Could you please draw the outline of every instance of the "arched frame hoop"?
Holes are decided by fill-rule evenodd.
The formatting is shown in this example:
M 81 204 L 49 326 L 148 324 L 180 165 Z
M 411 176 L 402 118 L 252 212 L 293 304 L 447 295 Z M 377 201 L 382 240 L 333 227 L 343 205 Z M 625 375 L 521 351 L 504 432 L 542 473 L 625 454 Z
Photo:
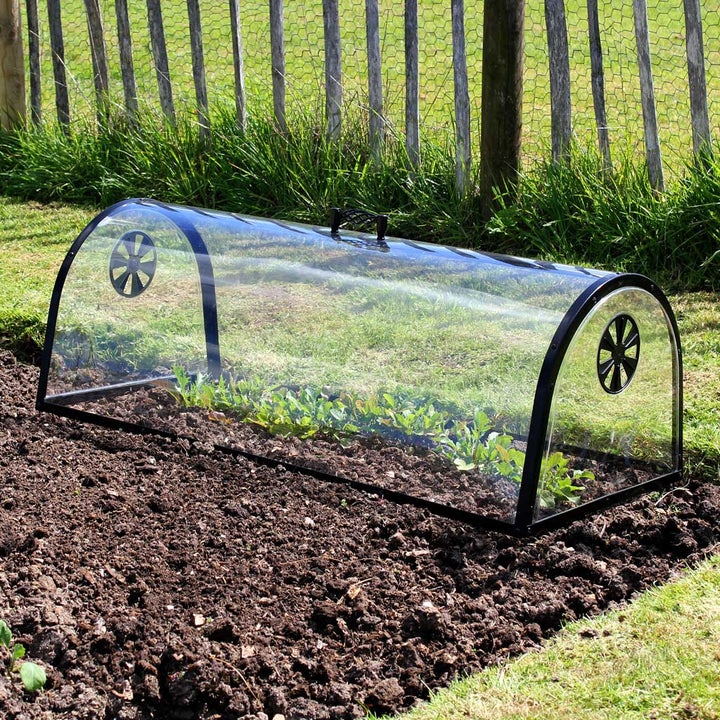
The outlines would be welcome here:
M 149 207 L 156 211 L 172 223 L 188 241 L 193 252 L 200 278 L 206 353 L 208 372 L 212 377 L 219 378 L 221 369 L 217 312 L 214 275 L 212 264 L 206 244 L 197 230 L 187 218 L 170 206 L 151 199 L 127 199 L 112 205 L 92 220 L 78 236 L 69 249 L 58 272 L 50 301 L 40 372 L 36 402 L 37 409 L 44 409 L 51 361 L 53 340 L 56 330 L 58 313 L 63 289 L 68 273 L 77 254 L 85 241 L 101 222 L 126 207 L 137 205 Z
M 585 290 L 576 300 L 567 312 L 555 333 L 542 365 L 537 383 L 529 431 L 526 456 L 514 527 L 520 534 L 567 523 L 572 515 L 580 515 L 646 490 L 651 485 L 666 483 L 681 479 L 682 471 L 682 357 L 677 322 L 668 300 L 654 282 L 641 274 L 625 274 L 602 278 Z M 573 337 L 585 319 L 603 298 L 622 288 L 639 288 L 653 296 L 660 303 L 668 322 L 673 349 L 673 419 L 672 423 L 673 433 L 671 450 L 675 468 L 672 472 L 641 484 L 623 489 L 567 511 L 561 512 L 539 521 L 533 522 L 542 462 L 547 438 L 547 429 L 557 377 Z

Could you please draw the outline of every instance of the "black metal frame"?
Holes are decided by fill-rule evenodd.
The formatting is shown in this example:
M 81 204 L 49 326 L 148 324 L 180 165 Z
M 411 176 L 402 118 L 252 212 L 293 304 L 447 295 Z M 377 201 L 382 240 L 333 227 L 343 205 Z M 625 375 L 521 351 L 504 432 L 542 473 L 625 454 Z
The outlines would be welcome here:
M 306 467 L 221 445 L 215 446 L 218 451 L 244 457 L 271 466 L 282 465 L 295 471 L 325 480 L 347 484 L 355 489 L 374 494 L 395 502 L 415 505 L 442 516 L 480 527 L 517 535 L 526 535 L 564 525 L 579 517 L 617 503 L 656 487 L 682 480 L 682 358 L 677 322 L 667 298 L 653 282 L 644 276 L 635 274 L 602 275 L 578 297 L 560 322 L 544 358 L 535 391 L 522 479 L 513 524 L 374 485 L 310 469 Z M 623 287 L 639 288 L 651 294 L 662 306 L 670 325 L 673 345 L 673 434 L 671 451 L 675 469 L 638 485 L 625 488 L 539 520 L 534 520 L 541 466 L 547 440 L 546 434 L 557 377 L 573 337 L 584 320 L 604 297 Z M 220 378 L 221 368 L 213 266 L 206 245 L 196 228 L 186 216 L 171 206 L 152 200 L 126 200 L 112 206 L 96 217 L 81 233 L 72 245 L 58 273 L 51 299 L 36 404 L 37 409 L 79 420 L 132 432 L 178 438 L 178 435 L 82 410 L 72 406 L 77 401 L 152 385 L 159 378 L 78 392 L 47 396 L 47 385 L 58 312 L 63 286 L 72 263 L 83 242 L 103 219 L 125 206 L 139 203 L 151 207 L 173 223 L 187 239 L 194 253 L 200 276 L 208 371 L 215 378 Z M 201 209 L 186 208 L 204 214 Z M 544 270 L 554 269 L 543 265 Z
M 598 508 L 609 505 L 636 494 L 640 494 L 659 482 L 666 483 L 680 480 L 682 476 L 682 359 L 678 328 L 674 314 L 668 300 L 655 284 L 646 277 L 638 274 L 625 274 L 601 278 L 582 293 L 567 312 L 557 329 L 545 357 L 538 379 L 531 418 L 524 469 L 515 524 L 519 528 L 533 529 L 558 525 Z M 573 336 L 584 320 L 604 297 L 623 287 L 635 287 L 650 293 L 661 305 L 670 323 L 674 347 L 673 358 L 673 436 L 671 451 L 676 470 L 651 481 L 618 491 L 609 495 L 537 521 L 533 521 L 548 423 L 554 390 L 559 372 Z

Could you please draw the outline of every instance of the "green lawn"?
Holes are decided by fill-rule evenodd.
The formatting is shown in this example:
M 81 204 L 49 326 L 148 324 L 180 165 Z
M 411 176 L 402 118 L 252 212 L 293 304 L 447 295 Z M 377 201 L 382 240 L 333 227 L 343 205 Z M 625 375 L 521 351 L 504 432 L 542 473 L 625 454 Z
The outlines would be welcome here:
M 94 211 L 76 206 L 60 205 L 45 206 L 34 203 L 20 203 L 0 197 L 0 308 L 0 343 L 17 351 L 31 353 L 42 341 L 50 297 L 55 277 L 63 258 L 73 239 L 94 215 Z
M 720 298 L 717 293 L 694 293 L 673 298 L 679 323 L 684 353 L 684 372 L 685 418 L 684 422 L 687 470 L 720 481 Z

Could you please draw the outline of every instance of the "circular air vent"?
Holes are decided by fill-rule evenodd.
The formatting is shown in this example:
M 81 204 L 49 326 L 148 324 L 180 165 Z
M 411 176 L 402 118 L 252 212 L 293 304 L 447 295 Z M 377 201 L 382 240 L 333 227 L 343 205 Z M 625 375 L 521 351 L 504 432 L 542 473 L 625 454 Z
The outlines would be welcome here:
M 600 383 L 605 391 L 610 394 L 617 394 L 623 391 L 630 383 L 635 373 L 638 364 L 640 351 L 640 337 L 637 325 L 633 318 L 627 314 L 618 314 L 610 320 L 603 333 L 600 342 L 597 355 L 597 372 Z
M 152 239 L 144 232 L 136 230 L 127 232 L 118 240 L 111 254 L 109 271 L 111 284 L 117 293 L 124 297 L 132 298 L 141 294 L 151 283 L 156 270 L 157 260 L 157 253 Z

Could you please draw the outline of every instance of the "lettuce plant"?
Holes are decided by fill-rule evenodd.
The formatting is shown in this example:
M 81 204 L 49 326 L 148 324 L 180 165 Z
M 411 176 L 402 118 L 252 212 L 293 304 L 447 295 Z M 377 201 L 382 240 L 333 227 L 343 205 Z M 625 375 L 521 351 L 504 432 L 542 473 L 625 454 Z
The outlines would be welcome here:
M 172 393 L 183 405 L 235 412 L 242 420 L 262 427 L 273 435 L 306 438 L 323 435 L 344 441 L 359 434 L 380 436 L 426 447 L 450 460 L 458 470 L 465 472 L 476 470 L 486 475 L 521 483 L 526 453 L 514 447 L 513 436 L 492 430 L 493 423 L 483 410 L 476 408 L 471 420 L 458 421 L 451 412 L 436 407 L 433 402 L 401 392 L 381 392 L 361 397 L 351 392 L 331 393 L 325 388 L 274 386 L 258 376 L 223 378 L 216 382 L 201 374 L 192 379 L 182 367 L 176 367 L 177 390 Z M 568 457 L 557 451 L 543 461 L 538 500 L 541 508 L 551 509 L 562 503 L 578 504 L 584 488 L 579 482 L 595 480 L 592 472 L 570 469 Z

